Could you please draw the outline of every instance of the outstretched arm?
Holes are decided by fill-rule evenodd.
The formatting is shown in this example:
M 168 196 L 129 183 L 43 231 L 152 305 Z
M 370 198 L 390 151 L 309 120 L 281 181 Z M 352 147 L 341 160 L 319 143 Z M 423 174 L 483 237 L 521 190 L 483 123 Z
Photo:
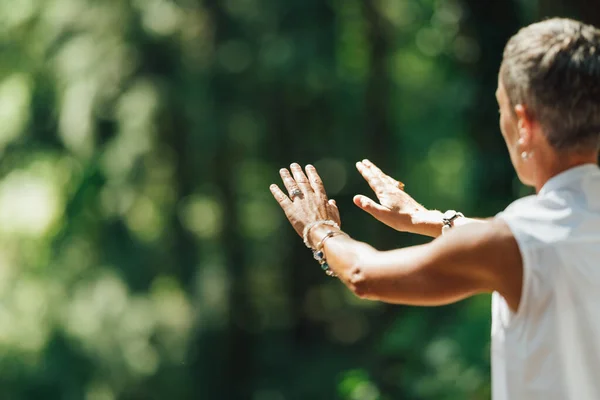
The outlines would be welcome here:
M 508 226 L 502 220 L 493 220 L 485 224 L 472 224 L 452 229 L 448 234 L 424 245 L 389 251 L 378 251 L 367 245 L 342 236 L 335 236 L 325 242 L 324 251 L 330 266 L 350 289 L 360 297 L 384 302 L 428 306 L 448 304 L 479 293 L 497 291 L 503 295 L 512 309 L 516 312 L 520 300 L 522 280 L 522 265 L 521 256 L 516 242 Z M 317 227 L 311 234 L 311 241 L 317 241 L 328 232 L 326 227 Z
M 522 281 L 522 262 L 517 243 L 509 228 L 502 220 L 494 219 L 487 223 L 458 226 L 450 230 L 448 234 L 424 245 L 389 251 L 381 252 L 366 244 L 341 235 L 338 227 L 320 223 L 335 216 L 336 212 L 329 204 L 322 182 L 313 166 L 308 166 L 306 176 L 300 166 L 293 163 L 291 176 L 285 168 L 280 171 L 290 197 L 275 185 L 271 185 L 271 191 L 292 225 L 300 235 L 306 236 L 308 246 L 323 252 L 329 266 L 348 287 L 360 297 L 394 303 L 418 305 L 440 305 L 450 303 L 481 292 L 497 291 L 502 294 L 511 308 L 516 311 L 520 301 Z

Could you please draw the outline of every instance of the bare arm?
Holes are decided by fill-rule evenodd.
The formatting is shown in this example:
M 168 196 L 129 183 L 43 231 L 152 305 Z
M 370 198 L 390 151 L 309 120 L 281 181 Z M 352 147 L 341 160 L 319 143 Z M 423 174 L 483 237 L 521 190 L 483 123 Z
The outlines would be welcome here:
M 422 211 L 417 211 L 407 216 L 410 221 L 407 225 L 409 228 L 408 232 L 436 238 L 441 236 L 443 224 L 443 212 L 436 210 L 420 210 Z M 478 219 L 466 217 L 459 217 L 454 222 L 454 226 L 457 227 L 475 223 L 484 223 L 489 221 L 489 219 Z M 402 216 L 397 216 L 397 218 L 402 218 Z
M 520 300 L 522 281 L 522 262 L 517 244 L 508 227 L 500 220 L 493 220 L 485 224 L 472 224 L 452 229 L 448 234 L 428 244 L 390 251 L 378 251 L 367 245 L 348 238 L 337 236 L 326 241 L 324 249 L 330 266 L 350 289 L 360 297 L 392 303 L 428 306 L 448 304 L 479 293 L 497 291 L 503 295 L 512 309 L 516 311 Z M 327 228 L 320 227 L 310 234 L 317 241 L 326 233 Z
M 446 235 L 428 244 L 385 252 L 379 251 L 368 245 L 340 235 L 328 236 L 339 228 L 319 223 L 335 219 L 337 211 L 328 200 L 322 182 L 313 166 L 306 166 L 306 176 L 298 164 L 291 164 L 292 175 L 286 168 L 280 171 L 285 186 L 290 196 L 286 195 L 277 185 L 271 185 L 270 190 L 284 211 L 291 224 L 300 235 L 307 233 L 307 244 L 313 248 L 322 248 L 330 267 L 351 290 L 360 297 L 394 303 L 418 305 L 440 305 L 450 303 L 478 293 L 496 291 L 503 295 L 512 309 L 516 311 L 520 302 L 522 279 L 522 261 L 518 246 L 508 226 L 501 220 L 495 219 L 485 223 L 473 223 L 455 227 Z

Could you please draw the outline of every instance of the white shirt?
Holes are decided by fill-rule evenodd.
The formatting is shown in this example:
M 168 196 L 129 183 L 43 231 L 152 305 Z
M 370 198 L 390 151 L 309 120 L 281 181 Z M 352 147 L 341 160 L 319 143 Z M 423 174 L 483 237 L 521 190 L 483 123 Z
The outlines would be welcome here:
M 568 170 L 550 179 L 537 194 L 517 200 L 498 216 L 508 224 L 518 244 L 523 259 L 523 289 L 518 311 L 513 314 L 500 294 L 494 292 L 492 299 L 492 390 L 494 400 L 577 400 L 600 399 L 600 169 L 595 165 L 588 164 Z

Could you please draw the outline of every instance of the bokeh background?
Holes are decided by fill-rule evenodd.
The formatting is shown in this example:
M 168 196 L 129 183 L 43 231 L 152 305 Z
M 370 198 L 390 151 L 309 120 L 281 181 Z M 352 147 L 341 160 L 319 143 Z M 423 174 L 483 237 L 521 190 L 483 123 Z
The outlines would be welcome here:
M 517 182 L 497 126 L 496 77 L 504 43 L 521 26 L 548 16 L 570 16 L 600 24 L 598 1 L 570 0 L 282 0 L 1 0 L 0 15 L 0 399 L 158 399 L 257 400 L 324 399 L 361 400 L 410 399 L 488 399 L 490 394 L 489 354 L 489 296 L 481 296 L 450 306 L 434 308 L 391 306 L 357 299 L 338 281 L 324 275 L 286 221 L 267 188 L 278 180 L 278 169 L 293 162 L 316 164 L 332 197 L 338 201 L 345 231 L 382 249 L 421 243 L 428 239 L 391 231 L 351 205 L 352 195 L 371 191 L 353 167 L 356 161 L 367 157 L 407 185 L 407 191 L 429 208 L 460 210 L 472 216 L 491 216 L 528 191 Z

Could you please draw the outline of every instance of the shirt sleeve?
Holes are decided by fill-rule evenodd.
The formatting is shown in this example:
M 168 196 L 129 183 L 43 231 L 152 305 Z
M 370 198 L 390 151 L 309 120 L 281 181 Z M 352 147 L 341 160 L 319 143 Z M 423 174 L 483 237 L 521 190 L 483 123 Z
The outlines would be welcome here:
M 548 300 L 551 290 L 552 271 L 547 261 L 549 247 L 537 233 L 544 229 L 539 222 L 531 219 L 522 203 L 520 207 L 511 207 L 496 216 L 507 224 L 517 243 L 521 255 L 523 271 L 521 298 L 517 312 L 510 316 L 511 322 L 522 319 L 527 315 L 535 314 L 536 309 L 543 306 L 544 302 Z

